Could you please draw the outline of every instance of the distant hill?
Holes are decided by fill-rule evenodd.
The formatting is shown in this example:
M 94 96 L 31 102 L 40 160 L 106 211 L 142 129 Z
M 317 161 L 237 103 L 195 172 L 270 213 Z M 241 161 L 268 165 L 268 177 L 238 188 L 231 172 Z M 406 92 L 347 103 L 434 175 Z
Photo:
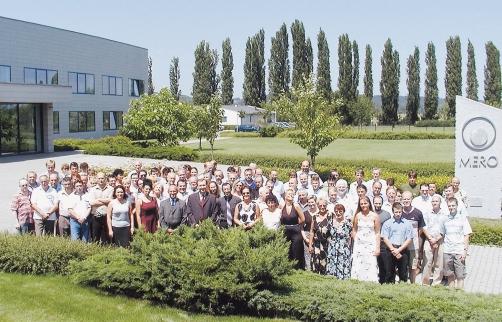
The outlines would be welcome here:
M 399 96 L 399 100 L 398 102 L 399 106 L 398 109 L 398 113 L 404 113 L 406 112 L 406 108 L 407 96 Z M 377 109 L 381 109 L 381 96 L 376 94 L 373 98 L 373 102 L 375 106 Z M 424 109 L 424 97 L 420 97 L 420 104 L 419 113 L 423 113 Z M 445 104 L 445 99 L 439 97 L 438 102 L 438 109 L 444 102 Z

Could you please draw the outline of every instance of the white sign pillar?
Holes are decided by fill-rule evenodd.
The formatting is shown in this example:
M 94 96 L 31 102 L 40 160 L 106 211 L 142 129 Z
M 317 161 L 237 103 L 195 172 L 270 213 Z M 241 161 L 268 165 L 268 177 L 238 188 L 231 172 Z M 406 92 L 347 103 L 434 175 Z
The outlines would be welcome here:
M 468 194 L 468 212 L 470 216 L 497 219 L 501 219 L 502 209 L 502 109 L 493 107 L 458 96 L 456 96 L 456 125 L 455 174 L 460 180 L 462 189 Z

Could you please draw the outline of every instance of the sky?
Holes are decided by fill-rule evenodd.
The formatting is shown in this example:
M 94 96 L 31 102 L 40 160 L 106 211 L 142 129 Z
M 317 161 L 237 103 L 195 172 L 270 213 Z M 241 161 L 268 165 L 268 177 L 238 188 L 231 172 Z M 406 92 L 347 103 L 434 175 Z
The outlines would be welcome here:
M 74 1 L 60 0 L 2 0 L 0 16 L 43 24 L 111 39 L 147 48 L 153 61 L 153 79 L 156 90 L 169 85 L 169 67 L 172 57 L 179 56 L 181 73 L 180 88 L 183 95 L 191 95 L 194 64 L 194 50 L 200 41 L 205 40 L 221 54 L 221 46 L 224 39 L 230 37 L 234 62 L 234 97 L 242 97 L 243 69 L 246 39 L 261 29 L 265 29 L 265 50 L 267 62 L 270 51 L 270 39 L 284 22 L 290 27 L 295 18 L 302 21 L 306 30 L 306 36 L 311 38 L 315 55 L 317 55 L 317 34 L 321 28 L 325 31 L 330 49 L 332 88 L 337 89 L 338 63 L 337 51 L 339 35 L 345 33 L 358 42 L 360 58 L 360 92 L 363 92 L 364 58 L 364 47 L 369 43 L 373 50 L 373 68 L 374 94 L 378 96 L 381 68 L 380 59 L 386 39 L 391 39 L 395 49 L 399 52 L 401 69 L 400 94 L 406 96 L 406 60 L 416 46 L 420 49 L 421 71 L 421 91 L 423 95 L 425 74 L 425 53 L 428 42 L 432 41 L 436 47 L 439 95 L 444 96 L 444 76 L 446 53 L 445 42 L 450 36 L 459 35 L 462 43 L 462 70 L 464 95 L 467 57 L 467 40 L 471 40 L 475 49 L 477 73 L 479 85 L 479 97 L 483 98 L 484 88 L 485 42 L 491 41 L 502 50 L 502 2 L 494 0 L 422 0 L 418 1 L 364 0 L 273 1 L 255 0 L 250 1 L 226 0 L 167 1 L 97 0 Z M 290 36 L 290 56 L 292 50 Z M 314 58 L 314 67 L 318 61 Z M 219 63 L 218 72 L 222 69 Z

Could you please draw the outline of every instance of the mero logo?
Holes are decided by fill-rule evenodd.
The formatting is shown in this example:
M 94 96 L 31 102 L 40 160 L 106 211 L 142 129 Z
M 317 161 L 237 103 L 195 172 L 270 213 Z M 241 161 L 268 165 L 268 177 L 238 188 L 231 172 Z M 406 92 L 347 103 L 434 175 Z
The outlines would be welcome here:
M 496 137 L 496 129 L 493 123 L 488 119 L 484 117 L 474 117 L 465 123 L 462 129 L 462 138 L 465 145 L 470 149 L 477 152 L 484 151 L 491 147 L 495 143 Z

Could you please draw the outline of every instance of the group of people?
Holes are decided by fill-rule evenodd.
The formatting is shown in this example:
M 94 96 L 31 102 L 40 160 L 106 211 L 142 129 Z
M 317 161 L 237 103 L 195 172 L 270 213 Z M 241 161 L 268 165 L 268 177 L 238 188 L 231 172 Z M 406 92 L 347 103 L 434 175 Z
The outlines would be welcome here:
M 248 167 L 230 166 L 225 172 L 218 167 L 215 161 L 206 162 L 202 171 L 187 164 L 175 169 L 169 166 L 145 168 L 138 160 L 131 171 L 116 169 L 109 175 L 95 171 L 86 163 L 63 164 L 59 173 L 54 160 L 47 160 L 46 172 L 38 176 L 33 170 L 19 181 L 19 191 L 12 200 L 11 211 L 17 219 L 18 229 L 21 234 L 34 232 L 38 236 L 46 234 L 65 236 L 86 242 L 112 243 L 122 247 L 128 247 L 135 230 L 140 229 L 152 233 L 161 230 L 170 235 L 181 225 L 198 226 L 202 220 L 211 220 L 222 229 L 237 227 L 248 230 L 260 222 L 269 229 L 283 229 L 289 244 L 289 258 L 295 261 L 297 269 L 305 269 L 342 279 L 354 279 L 384 283 L 407 282 L 415 283 L 417 275 L 422 273 L 421 284 L 436 285 L 446 281 L 449 285 L 461 288 L 466 274 L 465 263 L 471 230 L 468 219 L 468 199 L 457 178 L 453 178 L 440 196 L 434 183 L 417 184 L 417 171 L 409 171 L 407 184 L 396 187 L 393 179 L 383 180 L 380 176 L 380 169 L 374 167 L 371 179 L 366 181 L 363 169 L 356 169 L 351 185 L 334 168 L 325 182 L 311 169 L 309 161 L 303 161 L 298 171 L 291 171 L 287 182 L 280 181 L 278 171 L 272 170 L 266 175 L 252 162 Z

